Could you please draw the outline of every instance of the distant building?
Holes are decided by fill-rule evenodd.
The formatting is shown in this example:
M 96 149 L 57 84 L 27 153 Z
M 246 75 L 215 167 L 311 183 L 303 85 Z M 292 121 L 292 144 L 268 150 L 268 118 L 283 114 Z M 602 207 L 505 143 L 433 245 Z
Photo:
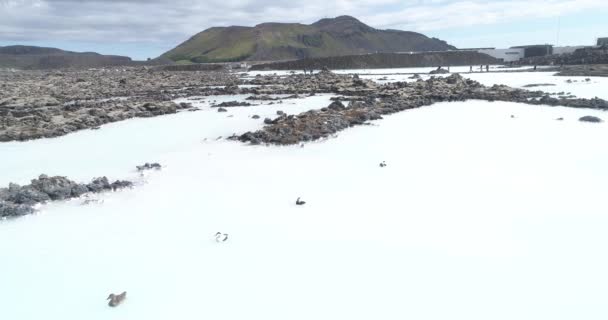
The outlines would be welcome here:
M 564 46 L 562 47 L 553 47 L 553 54 L 563 54 L 572 53 L 577 50 L 580 49 L 590 47 L 588 46 Z
M 506 63 L 518 61 L 524 58 L 543 56 L 555 54 L 565 54 L 572 53 L 579 49 L 592 47 L 590 46 L 569 46 L 555 47 L 549 44 L 540 44 L 536 45 L 514 46 L 508 49 L 484 48 L 469 48 L 457 49 L 461 51 L 473 51 L 486 54 L 502 61 Z M 597 45 L 599 46 L 608 45 L 608 37 L 597 38 Z
M 511 49 L 523 49 L 524 51 L 523 58 L 542 56 L 550 55 L 553 54 L 553 46 L 548 44 L 542 44 L 540 45 L 533 45 L 519 46 L 511 47 Z
M 458 50 L 465 51 L 473 51 L 486 54 L 490 56 L 503 61 L 504 62 L 510 62 L 517 61 L 523 58 L 524 53 L 524 49 L 507 49 L 485 48 L 466 48 Z
M 511 48 L 509 49 L 481 49 L 477 51 L 480 53 L 484 53 L 489 55 L 497 59 L 501 59 L 504 62 L 512 62 L 517 61 L 524 57 L 524 49 Z

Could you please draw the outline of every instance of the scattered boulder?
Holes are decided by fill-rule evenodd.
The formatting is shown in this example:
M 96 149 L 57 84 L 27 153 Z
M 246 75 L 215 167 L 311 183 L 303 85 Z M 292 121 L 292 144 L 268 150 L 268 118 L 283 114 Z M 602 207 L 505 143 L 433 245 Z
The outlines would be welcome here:
M 0 218 L 16 217 L 30 214 L 34 213 L 34 209 L 30 205 L 18 204 L 13 203 L 4 201 L 0 201 Z
M 525 88 L 537 87 L 546 86 L 556 86 L 555 84 L 547 83 L 540 83 L 538 84 L 529 84 L 522 86 Z
M 32 205 L 43 202 L 51 200 L 51 197 L 46 193 L 35 188 L 31 186 L 19 187 L 15 188 L 15 185 L 12 185 L 9 189 L 10 195 L 7 200 L 12 202 L 16 204 Z
M 346 107 L 341 103 L 343 102 L 338 101 L 334 101 L 327 107 L 329 110 L 333 110 L 338 111 L 346 109 Z
M 279 97 L 272 97 L 268 95 L 253 95 L 255 96 L 250 96 L 246 98 L 246 100 L 263 101 L 277 101 L 283 99 Z
M 252 106 L 253 104 L 243 101 L 242 102 L 236 101 L 229 101 L 227 102 L 223 102 L 219 104 L 211 106 L 214 107 L 220 107 L 224 108 L 233 107 L 245 107 Z
M 179 104 L 180 108 L 191 108 L 193 107 L 192 103 L 182 102 L 180 103 Z
M 38 179 L 31 180 L 31 187 L 36 189 L 42 192 L 47 194 L 51 200 L 61 200 L 66 199 L 71 197 L 72 193 L 72 189 L 79 185 L 65 177 L 55 176 L 57 177 L 49 177 L 46 175 L 40 175 Z
M 137 171 L 141 171 L 152 170 L 158 170 L 162 169 L 162 166 L 158 163 L 145 163 L 144 165 L 136 166 Z
M 579 121 L 584 122 L 598 123 L 602 122 L 602 119 L 598 117 L 592 116 L 584 116 L 580 118 L 579 117 Z
M 441 67 L 439 67 L 435 70 L 433 70 L 428 73 L 430 74 L 446 74 L 451 73 L 448 70 Z
M 222 107 L 220 107 L 219 109 L 218 107 L 218 112 L 227 112 L 227 109 L 226 109 Z
M 258 115 L 254 115 L 253 114 L 252 119 L 260 119 L 260 116 Z
M 111 190 L 115 191 L 120 189 L 133 187 L 133 183 L 129 181 L 123 180 L 117 180 L 110 185 Z
M 91 192 L 97 193 L 106 190 L 110 190 L 111 186 L 107 177 L 99 177 L 101 178 L 96 178 L 90 183 L 86 185 L 87 189 Z

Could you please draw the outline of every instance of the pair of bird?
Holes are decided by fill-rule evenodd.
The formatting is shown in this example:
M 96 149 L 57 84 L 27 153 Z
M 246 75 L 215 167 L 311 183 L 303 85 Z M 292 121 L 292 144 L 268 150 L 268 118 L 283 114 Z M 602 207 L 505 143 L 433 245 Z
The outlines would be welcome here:
M 121 304 L 126 298 L 126 291 L 122 293 L 117 295 L 117 294 L 112 293 L 108 296 L 107 300 L 110 300 L 108 304 L 111 307 L 115 307 Z M 228 240 L 228 234 L 219 232 L 218 231 L 215 235 L 216 242 L 224 242 Z M 296 201 L 296 205 L 303 205 L 307 202 L 300 200 L 300 196 Z
M 227 241 L 228 237 L 228 234 L 223 233 L 219 232 L 218 231 L 215 235 L 216 242 L 223 242 Z
M 378 165 L 381 167 L 386 167 L 387 165 L 385 161 L 383 161 Z

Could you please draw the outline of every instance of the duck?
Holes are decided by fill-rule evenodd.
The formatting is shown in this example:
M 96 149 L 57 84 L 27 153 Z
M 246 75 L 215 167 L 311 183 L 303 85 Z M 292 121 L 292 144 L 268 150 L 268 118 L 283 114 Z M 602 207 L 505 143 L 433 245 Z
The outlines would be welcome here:
M 126 298 L 126 296 L 127 292 L 125 291 L 120 294 L 117 295 L 113 293 L 110 294 L 106 300 L 110 300 L 108 304 L 111 307 L 115 307 L 121 304 Z
M 303 205 L 307 202 L 304 201 L 301 201 L 299 196 L 296 201 L 296 205 Z
M 218 232 L 215 234 L 216 242 L 223 242 L 227 241 L 228 237 L 228 234 L 224 234 L 220 232 Z

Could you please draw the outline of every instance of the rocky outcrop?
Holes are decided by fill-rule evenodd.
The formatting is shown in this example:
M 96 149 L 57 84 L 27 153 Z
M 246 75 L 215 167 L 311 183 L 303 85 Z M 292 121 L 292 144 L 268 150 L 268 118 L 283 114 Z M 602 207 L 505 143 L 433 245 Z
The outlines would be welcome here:
M 602 119 L 598 117 L 592 116 L 584 116 L 580 118 L 579 117 L 579 121 L 583 122 L 587 122 L 598 123 L 602 122 Z
M 47 138 L 60 136 L 83 129 L 97 128 L 104 124 L 137 117 L 144 118 L 176 113 L 180 110 L 191 108 L 170 101 L 138 103 L 117 101 L 107 101 L 99 103 L 83 102 L 74 102 L 69 104 L 57 105 L 52 101 L 41 104 L 35 101 L 31 102 L 26 100 L 17 104 L 6 104 L 0 108 L 0 142 L 17 140 L 21 141 L 39 138 Z
M 162 165 L 158 163 L 145 163 L 144 165 L 136 166 L 137 171 L 141 171 L 152 170 L 158 170 L 162 169 Z
M 79 197 L 90 192 L 96 193 L 121 189 L 133 186 L 133 182 L 117 180 L 111 183 L 106 177 L 96 178 L 91 183 L 85 184 L 80 184 L 61 176 L 50 177 L 46 175 L 40 175 L 38 179 L 33 179 L 29 185 L 22 186 L 13 183 L 9 184 L 8 188 L 0 188 L 0 218 L 13 217 L 29 214 L 34 212 L 34 205 L 51 201 L 62 200 Z
M 596 64 L 594 65 L 564 65 L 559 68 L 559 73 L 555 74 L 558 76 L 591 76 L 608 77 L 608 64 Z
M 505 101 L 539 105 L 562 106 L 608 110 L 608 102 L 601 99 L 588 99 L 554 98 L 540 91 L 531 91 L 500 85 L 486 87 L 475 81 L 464 78 L 457 73 L 444 78 L 432 78 L 425 81 L 419 80 L 413 83 L 401 82 L 387 84 L 376 88 L 364 95 L 352 95 L 348 106 L 344 106 L 340 101 L 335 101 L 327 107 L 319 110 L 312 110 L 296 115 L 281 115 L 274 119 L 266 119 L 264 128 L 254 132 L 248 132 L 232 138 L 244 142 L 255 144 L 265 143 L 285 145 L 320 139 L 352 126 L 365 124 L 371 120 L 381 119 L 383 115 L 446 101 L 463 101 L 469 99 L 477 99 L 491 101 Z M 345 93 L 355 93 L 351 90 L 341 90 Z
M 537 84 L 529 84 L 522 86 L 525 88 L 539 87 L 546 86 L 556 86 L 555 84 L 547 83 L 539 83 Z
M 253 104 L 243 101 L 230 101 L 226 102 L 223 102 L 219 104 L 211 106 L 212 107 L 219 107 L 223 108 L 232 107 L 245 107 L 252 106 Z
M 448 70 L 441 67 L 439 67 L 435 70 L 433 70 L 428 73 L 432 75 L 439 74 L 449 74 L 450 72 Z
M 137 117 L 152 117 L 174 113 L 184 110 L 195 110 L 190 103 L 173 103 L 174 99 L 182 97 L 237 93 L 240 89 L 232 84 L 238 84 L 239 80 L 233 75 L 225 73 L 201 72 L 170 72 L 141 68 L 126 68 L 118 70 L 112 69 L 90 70 L 69 70 L 48 72 L 32 71 L 10 72 L 0 72 L 0 141 L 19 141 L 60 136 L 80 130 L 98 128 L 104 124 Z
M 361 79 L 357 76 L 338 74 L 333 73 L 329 71 L 322 71 L 311 75 L 295 74 L 287 77 L 273 76 L 264 76 L 258 75 L 252 80 L 250 80 L 250 84 L 258 85 L 263 87 L 251 89 L 251 92 L 257 95 L 247 98 L 250 100 L 273 100 L 292 99 L 299 98 L 303 95 L 313 95 L 317 93 L 332 93 L 344 95 L 364 95 L 372 93 L 378 89 L 380 85 L 371 80 Z M 274 98 L 269 95 L 273 94 L 288 94 L 289 96 L 282 98 Z

